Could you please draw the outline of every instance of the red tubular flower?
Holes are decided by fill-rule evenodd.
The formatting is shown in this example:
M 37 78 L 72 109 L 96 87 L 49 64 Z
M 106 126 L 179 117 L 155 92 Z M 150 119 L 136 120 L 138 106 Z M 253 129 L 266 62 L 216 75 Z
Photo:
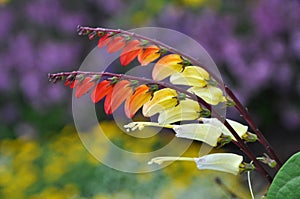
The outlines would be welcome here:
M 108 115 L 112 114 L 113 110 L 112 112 L 112 105 L 111 107 L 113 89 L 109 89 L 109 91 L 106 96 L 104 104 L 104 109 L 106 114 Z
M 103 80 L 103 81 L 97 84 L 97 85 L 91 94 L 91 101 L 92 99 L 93 103 L 97 103 L 98 102 L 111 92 L 112 92 L 113 86 L 112 84 L 111 86 L 111 82 L 107 80 Z
M 131 96 L 132 96 L 133 92 L 131 85 L 131 82 L 127 80 L 122 80 L 115 84 L 112 94 L 111 105 L 111 112 L 114 112 L 125 100 Z
M 65 86 L 69 86 L 72 90 L 73 89 L 75 84 L 75 80 L 66 80 L 64 84 Z
M 142 49 L 142 48 L 143 47 L 139 46 L 141 42 L 137 40 L 133 40 L 129 42 L 121 52 L 120 61 L 123 66 L 129 65 L 128 64 L 132 61 L 138 56 Z
M 91 77 L 87 77 L 85 78 L 81 81 L 77 83 L 76 82 L 76 87 L 75 96 L 76 98 L 80 98 L 80 97 L 88 92 L 94 85 L 95 84 L 94 81 L 90 81 L 93 79 Z M 76 79 L 74 82 L 74 86 L 75 84 Z M 71 87 L 72 83 L 70 86 Z
M 153 91 L 149 91 L 149 87 L 146 85 L 141 85 L 137 87 L 133 95 L 132 95 L 126 99 L 125 106 L 125 113 L 128 118 L 132 118 L 139 109 L 147 102 L 151 99 Z
M 142 66 L 146 66 L 147 65 L 153 61 L 154 61 L 158 58 L 159 58 L 161 54 L 160 52 L 160 48 L 154 45 L 150 45 L 152 46 L 149 46 L 143 49 L 143 51 L 141 51 L 138 55 L 138 60 Z
M 98 44 L 98 48 L 101 48 L 108 44 L 111 40 L 110 34 L 106 34 L 104 35 L 99 39 Z
M 110 53 L 116 52 L 123 48 L 126 44 L 124 37 L 120 36 L 114 36 L 110 41 L 107 46 L 107 52 Z

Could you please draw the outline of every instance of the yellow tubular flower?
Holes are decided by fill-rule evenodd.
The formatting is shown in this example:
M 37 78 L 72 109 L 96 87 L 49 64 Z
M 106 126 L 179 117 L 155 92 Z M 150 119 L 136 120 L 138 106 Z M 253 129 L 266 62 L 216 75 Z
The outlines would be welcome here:
M 222 132 L 224 135 L 231 136 L 232 139 L 236 141 L 235 137 L 234 137 L 224 124 L 216 118 L 201 118 L 200 120 L 205 124 L 210 124 L 214 126 L 219 128 Z M 232 126 L 232 127 L 237 133 L 242 139 L 242 136 L 247 133 L 248 129 L 248 126 L 243 125 L 235 121 L 228 119 L 225 120 Z
M 154 164 L 152 163 L 161 164 L 167 161 L 194 161 L 196 164 L 198 169 L 201 170 L 215 170 L 230 173 L 236 175 L 239 173 L 240 169 L 240 165 L 242 164 L 243 158 L 242 156 L 236 154 L 230 153 L 215 153 L 213 154 L 209 154 L 198 158 L 182 157 L 157 157 L 152 159 L 147 163 L 150 164 Z
M 196 158 L 195 157 L 195 161 L 199 170 L 203 170 L 207 169 L 212 170 L 216 170 L 229 173 L 236 175 L 238 174 L 240 170 L 240 166 L 243 160 L 243 157 L 239 155 L 231 153 L 217 153 L 213 154 L 210 154 L 202 157 Z
M 172 74 L 170 78 L 170 82 L 173 84 L 179 85 L 183 85 L 199 87 L 203 87 L 207 85 L 207 80 L 211 79 L 210 78 L 209 74 L 207 71 L 200 67 L 196 66 L 186 66 L 183 72 L 176 73 Z
M 221 89 L 211 85 L 208 85 L 204 87 L 192 87 L 188 89 L 188 91 L 193 93 L 204 100 L 206 102 L 209 104 L 214 105 L 216 105 L 221 102 L 225 102 L 226 100 L 226 99 L 223 95 L 223 93 Z
M 169 88 L 165 88 L 158 91 L 154 92 L 152 99 L 148 102 L 144 104 L 142 111 L 144 116 L 149 117 L 153 116 L 153 115 L 162 111 L 167 110 L 174 107 L 178 104 L 177 93 L 175 90 Z
M 173 129 L 176 133 L 176 137 L 184 138 L 201 141 L 206 143 L 213 147 L 217 146 L 218 140 L 219 138 L 222 134 L 221 129 L 209 124 L 190 123 L 192 124 L 176 125 L 175 125 Z
M 177 72 L 181 72 L 183 69 L 183 63 L 181 62 L 185 61 L 181 58 L 181 56 L 177 54 L 170 54 L 161 58 L 155 65 L 152 72 L 152 78 L 157 81 L 160 81 Z
M 142 130 L 147 126 L 166 128 L 170 128 L 174 130 L 176 134 L 176 137 L 189 139 L 204 142 L 211 146 L 216 147 L 219 139 L 222 134 L 221 129 L 210 124 L 203 124 L 195 123 L 179 125 L 169 125 L 171 124 L 162 125 L 158 123 L 150 122 L 133 122 L 123 126 L 127 132 L 138 130 Z
M 189 99 L 185 99 L 187 100 L 183 100 L 176 106 L 167 110 L 162 111 L 159 115 L 158 120 L 159 123 L 162 124 L 168 124 L 180 121 L 193 120 L 198 119 L 200 115 L 200 112 L 203 110 L 201 106 L 196 101 Z

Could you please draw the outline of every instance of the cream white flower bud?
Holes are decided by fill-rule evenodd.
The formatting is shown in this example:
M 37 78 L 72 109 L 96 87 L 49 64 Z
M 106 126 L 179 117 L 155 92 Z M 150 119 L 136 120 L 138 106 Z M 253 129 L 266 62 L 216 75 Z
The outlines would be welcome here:
M 196 164 L 198 169 L 201 170 L 213 170 L 225 172 L 230 173 L 236 175 L 239 173 L 240 169 L 240 165 L 242 164 L 243 158 L 242 156 L 236 154 L 230 153 L 216 153 L 212 154 L 209 154 L 198 158 L 182 157 L 157 157 L 152 159 L 147 163 L 150 164 L 154 164 L 152 163 L 161 164 L 167 161 L 194 161 Z

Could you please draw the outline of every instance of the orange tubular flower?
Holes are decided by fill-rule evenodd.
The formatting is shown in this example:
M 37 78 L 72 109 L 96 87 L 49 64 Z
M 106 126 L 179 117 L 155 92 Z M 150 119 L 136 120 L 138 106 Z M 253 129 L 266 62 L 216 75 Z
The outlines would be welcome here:
M 115 85 L 113 89 L 111 100 L 111 112 L 113 113 L 125 100 L 131 96 L 132 96 L 133 92 L 131 85 L 131 82 L 127 80 L 122 80 L 115 84 Z
M 85 78 L 81 81 L 77 83 L 76 82 L 76 87 L 75 96 L 76 98 L 80 98 L 81 96 L 85 94 L 95 85 L 94 81 L 90 81 L 93 79 L 91 77 L 87 77 Z M 70 88 L 72 84 L 71 82 L 70 86 Z M 75 80 L 74 83 L 75 85 Z
M 97 103 L 98 102 L 102 99 L 107 95 L 109 94 L 107 93 L 112 93 L 113 85 L 111 85 L 111 82 L 107 80 L 103 80 L 102 82 L 98 83 L 98 84 L 95 88 L 91 94 L 91 101 L 92 99 L 93 103 Z
M 132 118 L 135 114 L 146 102 L 150 101 L 153 92 L 148 89 L 150 88 L 146 85 L 141 85 L 137 87 L 133 95 L 126 99 L 125 106 L 125 113 L 128 118 Z
M 110 42 L 111 38 L 109 34 L 106 34 L 104 35 L 99 39 L 98 44 L 98 48 L 101 48 L 108 44 Z
M 160 81 L 173 74 L 173 73 L 180 72 L 183 70 L 183 61 L 184 61 L 180 55 L 176 54 L 170 54 L 163 57 L 156 63 L 152 72 L 152 78 L 155 80 Z
M 140 54 L 142 47 L 138 45 L 140 45 L 140 41 L 136 40 L 133 40 L 129 42 L 121 52 L 120 61 L 123 66 L 129 65 L 128 64 L 132 61 Z
M 124 47 L 126 43 L 124 37 L 120 36 L 114 36 L 110 41 L 107 46 L 107 52 L 109 53 L 113 53 L 118 51 Z
M 160 48 L 154 45 L 150 45 L 152 46 L 149 46 L 143 49 L 138 55 L 138 60 L 142 66 L 145 66 L 154 61 L 161 56 Z

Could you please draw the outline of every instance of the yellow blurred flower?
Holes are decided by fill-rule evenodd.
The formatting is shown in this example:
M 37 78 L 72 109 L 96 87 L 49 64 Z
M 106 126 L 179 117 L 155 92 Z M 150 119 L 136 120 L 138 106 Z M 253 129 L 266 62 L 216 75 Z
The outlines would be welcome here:
M 62 187 L 56 187 L 50 186 L 45 189 L 41 192 L 30 197 L 30 199 L 42 199 L 40 198 L 47 199 L 60 199 L 73 198 L 77 198 L 79 193 L 78 194 L 78 189 L 75 185 L 71 184 L 68 184 Z

